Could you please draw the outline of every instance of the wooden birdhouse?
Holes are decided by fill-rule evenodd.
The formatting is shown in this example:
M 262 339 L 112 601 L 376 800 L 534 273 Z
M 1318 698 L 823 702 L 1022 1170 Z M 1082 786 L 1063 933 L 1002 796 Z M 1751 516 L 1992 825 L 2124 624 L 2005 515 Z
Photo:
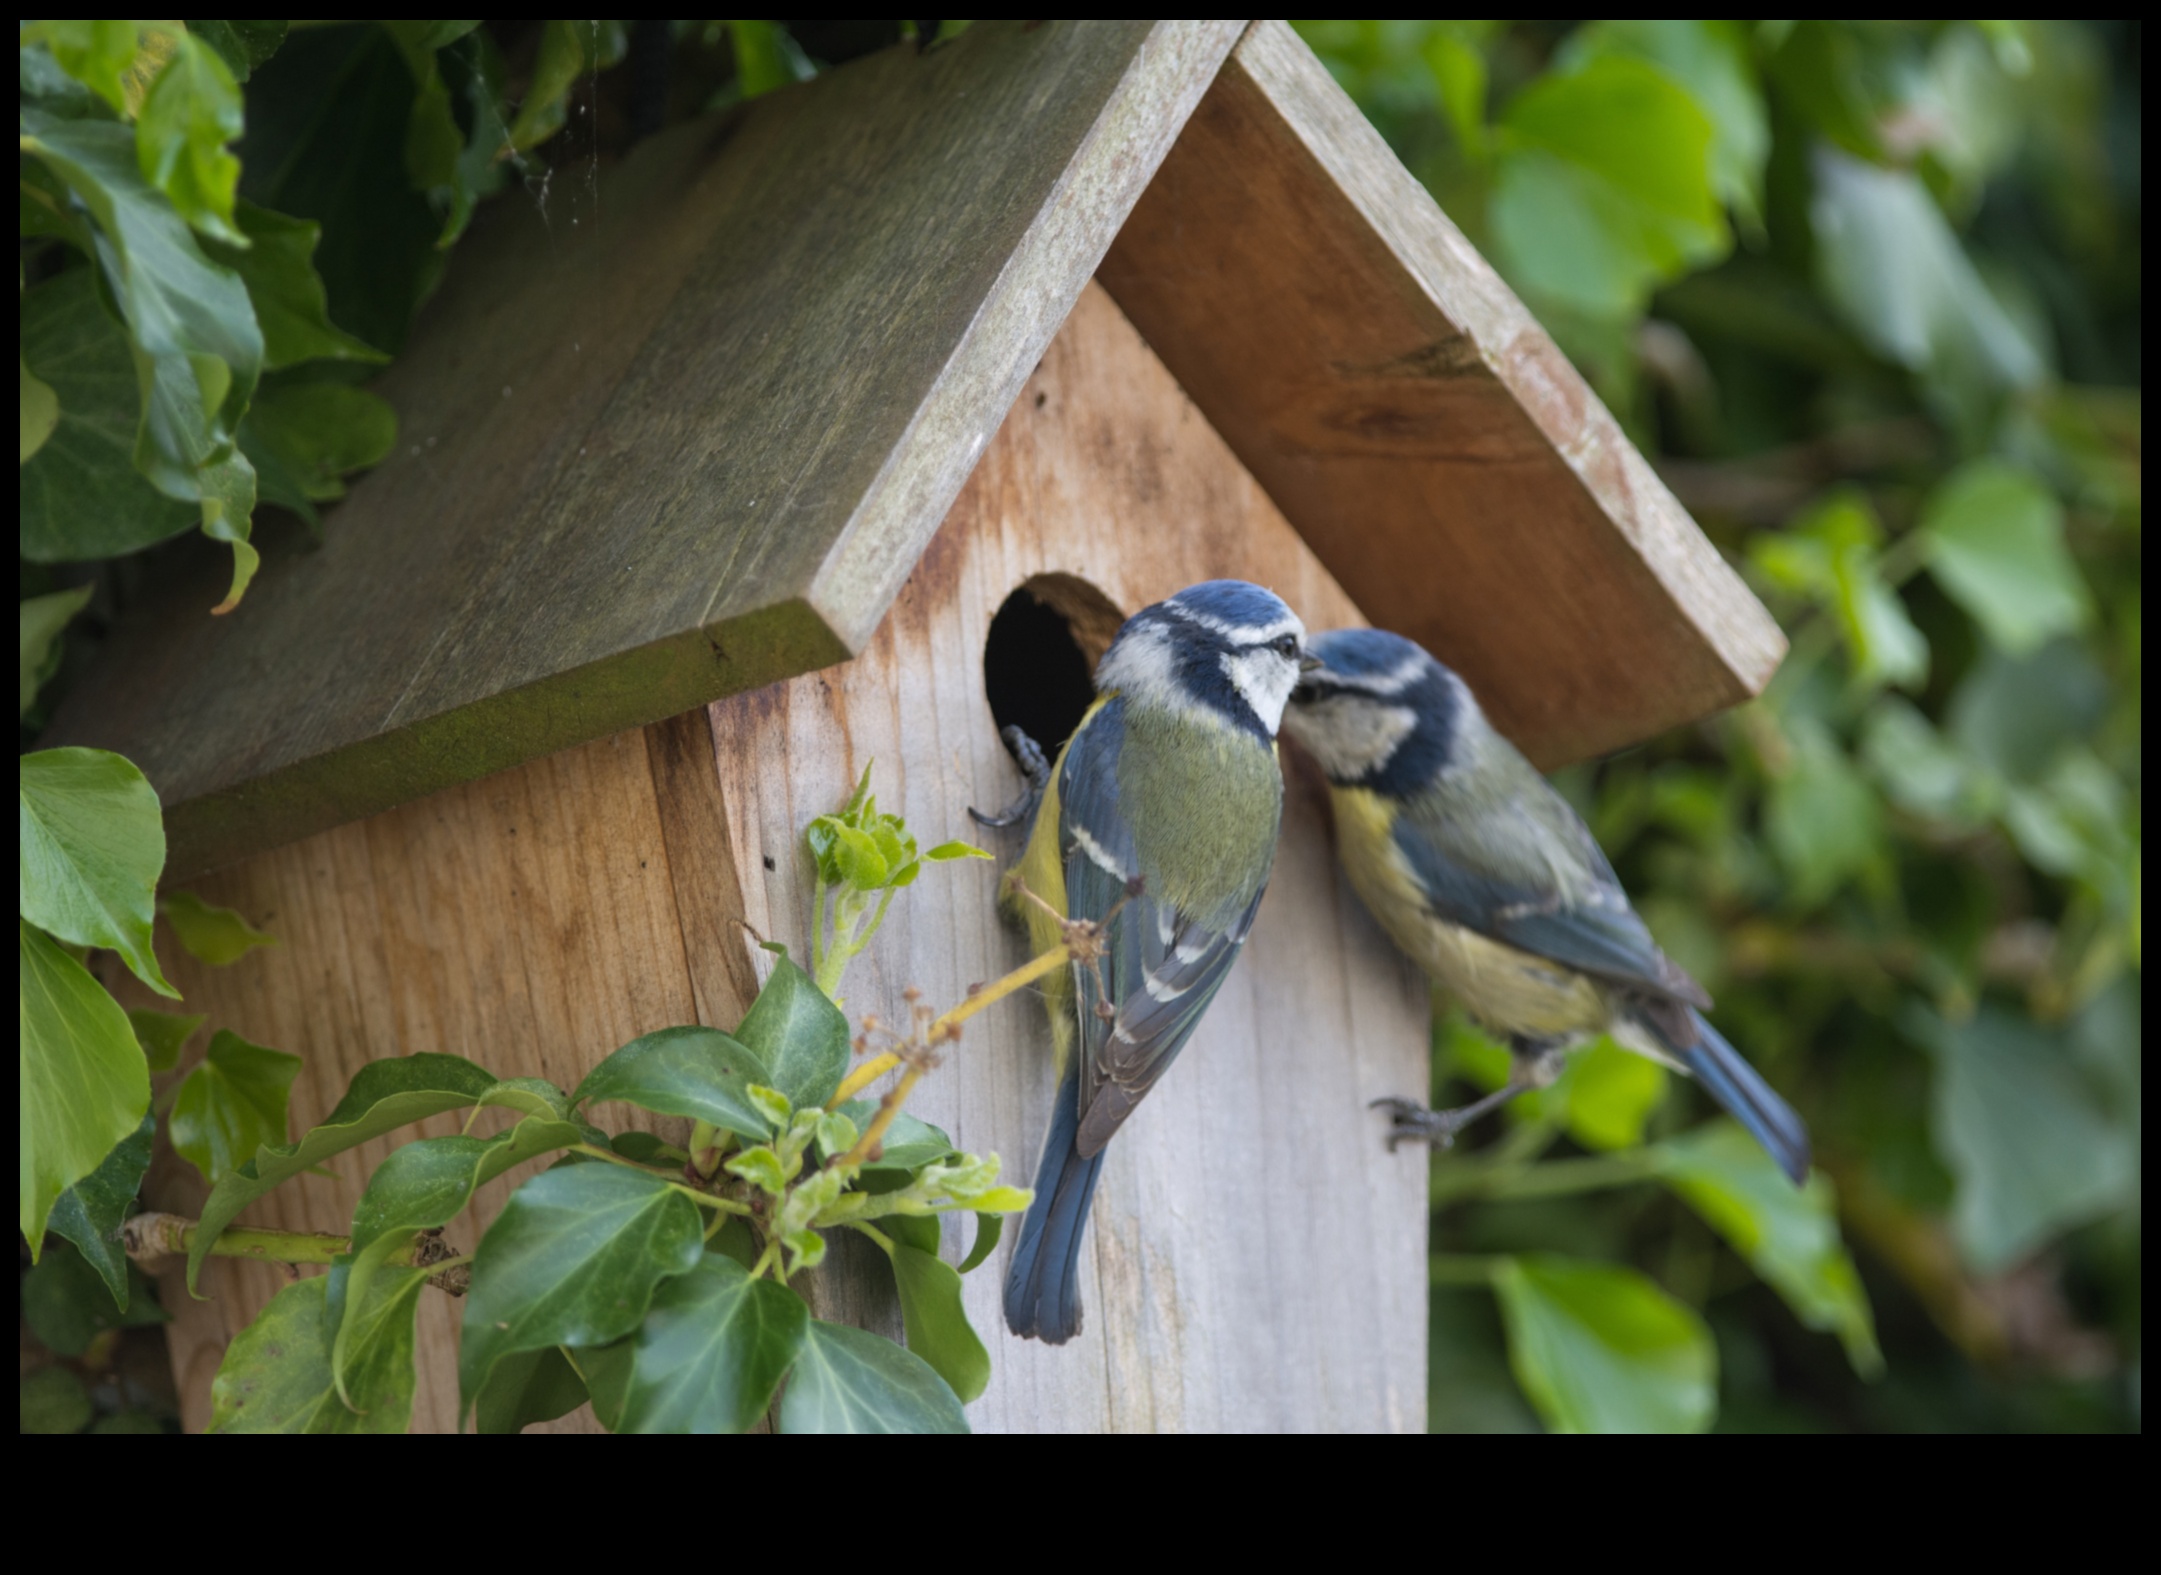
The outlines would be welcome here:
M 437 1050 L 570 1087 L 615 1046 L 664 1025 L 737 1023 L 769 962 L 744 928 L 800 948 L 810 926 L 805 824 L 842 804 L 863 769 L 926 842 L 966 836 L 1018 854 L 966 818 L 1017 794 L 1001 722 L 1054 744 L 1086 705 L 1088 669 L 1124 616 L 1197 580 L 1237 576 L 1274 588 L 1317 630 L 1368 621 L 1413 635 L 1470 678 L 1499 724 L 1548 767 L 1640 739 L 1755 693 L 1783 651 L 1776 629 L 1531 317 L 1283 23 L 980 22 L 937 51 L 900 47 L 647 143 L 598 179 L 575 228 L 512 196 L 478 220 L 399 362 L 375 386 L 399 411 L 400 447 L 328 520 L 319 550 L 272 547 L 243 606 L 215 619 L 217 563 L 136 605 L 49 739 L 124 751 L 161 792 L 173 879 L 271 929 L 282 944 L 215 972 L 167 954 L 190 1009 L 306 1059 L 292 1096 L 294 1131 L 320 1120 L 364 1061 Z M 1428 1091 L 1428 997 L 1338 877 L 1318 784 L 1293 767 L 1277 871 L 1247 951 L 1177 1066 L 1113 1145 L 1090 1229 L 1084 1332 L 1063 1349 L 1005 1337 L 994 1268 L 965 1282 L 995 1373 L 970 1419 L 988 1430 L 1423 1430 L 1426 1386 L 1426 1155 L 1388 1152 L 1368 1100 Z M 906 985 L 948 1003 L 1027 955 L 996 910 L 996 870 L 969 862 L 917 883 L 848 980 L 850 1010 L 893 1009 Z M 909 1107 L 1026 1179 L 1054 1092 L 1041 1007 L 1018 997 L 983 1014 Z M 172 1346 L 190 1426 L 202 1425 L 220 1352 L 282 1283 L 282 1270 L 220 1259 L 192 1301 L 171 1276 Z M 264 1199 L 249 1221 L 341 1232 L 382 1141 Z M 882 1261 L 835 1248 L 811 1292 L 821 1315 L 900 1333 Z M 423 1303 L 415 1430 L 450 1430 L 456 1405 L 454 1303 Z M 169 1162 L 152 1172 L 155 1203 L 189 1213 L 201 1184 Z M 460 1230 L 477 1235 L 507 1186 L 495 1182 Z

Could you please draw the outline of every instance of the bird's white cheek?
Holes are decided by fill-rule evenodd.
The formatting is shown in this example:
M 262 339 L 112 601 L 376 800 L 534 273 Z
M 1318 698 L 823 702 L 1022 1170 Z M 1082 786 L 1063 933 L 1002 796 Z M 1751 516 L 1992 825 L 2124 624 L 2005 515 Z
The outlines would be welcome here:
M 1359 777 L 1385 764 L 1416 725 L 1416 713 L 1408 707 L 1383 705 L 1361 697 L 1339 695 L 1297 708 L 1289 717 L 1289 732 L 1332 774 L 1346 778 Z
M 1226 654 L 1223 659 L 1224 669 L 1235 687 L 1271 735 L 1278 731 L 1287 701 L 1299 678 L 1296 664 L 1266 650 Z

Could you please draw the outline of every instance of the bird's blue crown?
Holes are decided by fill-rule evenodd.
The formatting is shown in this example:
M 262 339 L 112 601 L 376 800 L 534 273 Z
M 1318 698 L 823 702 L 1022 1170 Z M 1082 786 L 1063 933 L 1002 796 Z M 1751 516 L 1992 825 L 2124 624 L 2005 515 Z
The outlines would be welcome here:
M 1351 780 L 1383 794 L 1408 796 L 1427 784 L 1450 763 L 1469 697 L 1460 680 L 1415 642 L 1387 630 L 1347 629 L 1315 635 L 1307 645 L 1324 666 L 1303 678 L 1292 705 L 1316 705 L 1337 696 L 1409 713 L 1409 725 L 1387 754 Z
M 1290 608 L 1275 593 L 1241 580 L 1212 580 L 1189 586 L 1159 605 L 1212 628 L 1230 644 L 1258 643 L 1289 630 L 1303 634 L 1302 626 Z

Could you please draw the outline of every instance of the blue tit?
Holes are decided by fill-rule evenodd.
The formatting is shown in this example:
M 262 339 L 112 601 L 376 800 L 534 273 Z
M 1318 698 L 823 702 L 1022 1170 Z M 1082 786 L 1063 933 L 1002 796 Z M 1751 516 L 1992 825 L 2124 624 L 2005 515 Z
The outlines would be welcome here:
M 1319 763 L 1330 784 L 1338 847 L 1354 888 L 1394 940 L 1481 1023 L 1509 1040 L 1516 1060 L 1508 1085 L 1462 1110 L 1438 1112 L 1397 1100 L 1395 1136 L 1448 1143 L 1464 1125 L 1517 1093 L 1552 1082 L 1565 1049 L 1604 1032 L 1629 1049 L 1694 1076 L 1799 1185 L 1809 1170 L 1809 1139 L 1800 1119 L 1703 1016 L 1711 1000 L 1697 983 L 1658 949 L 1584 822 L 1517 749 L 1491 727 L 1463 680 L 1410 640 L 1378 630 L 1344 630 L 1316 636 L 1310 648 L 1321 665 L 1301 681 L 1284 720 L 1285 731 Z
M 1306 667 L 1303 623 L 1278 597 L 1248 582 L 1211 581 L 1188 588 L 1128 619 L 1097 666 L 1097 698 L 1051 768 L 1008 899 L 1040 956 L 1064 937 L 1058 916 L 1102 925 L 1100 957 L 1054 973 L 1046 989 L 1059 1079 L 1051 1125 L 1005 1287 L 1005 1317 L 1014 1334 L 1063 1344 L 1079 1329 L 1078 1248 L 1107 1143 L 1183 1048 L 1242 949 L 1272 872 L 1283 794 L 1274 739 L 1289 695 Z

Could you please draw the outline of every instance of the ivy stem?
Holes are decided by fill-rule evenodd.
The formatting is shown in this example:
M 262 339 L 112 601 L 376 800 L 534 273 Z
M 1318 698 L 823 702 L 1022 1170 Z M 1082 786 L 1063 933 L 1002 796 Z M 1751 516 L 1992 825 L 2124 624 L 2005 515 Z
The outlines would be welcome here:
M 825 959 L 828 949 L 825 941 L 827 885 L 821 878 L 815 882 L 813 927 L 811 941 L 814 980 L 824 990 L 826 985 Z M 828 989 L 826 993 L 830 996 L 832 992 Z
M 689 1186 L 683 1183 L 670 1181 L 670 1187 L 700 1205 L 713 1208 L 723 1214 L 731 1214 L 748 1218 L 753 1211 L 747 1206 Z
M 937 1018 L 924 1033 L 923 1042 L 927 1047 L 958 1036 L 959 1025 L 973 1015 L 1069 962 L 1070 948 L 1062 942 L 998 980 L 971 992 L 964 1001 Z M 910 1059 L 899 1081 L 883 1096 L 877 1114 L 852 1148 L 835 1163 L 842 1166 L 862 1166 L 877 1150 L 916 1082 L 928 1071 L 928 1065 L 920 1059 Z
M 891 1257 L 895 1249 L 895 1245 L 892 1238 L 869 1224 L 859 1221 L 846 1221 L 845 1224 L 870 1238 Z
M 672 1179 L 675 1173 L 675 1167 L 649 1165 L 629 1159 L 606 1148 L 585 1143 L 567 1145 L 567 1151 L 627 1168 L 632 1168 Z
M 349 1237 L 324 1233 L 285 1231 L 251 1227 L 231 1227 L 222 1232 L 210 1248 L 210 1256 L 253 1259 L 293 1266 L 326 1266 L 352 1249 Z M 186 1256 L 192 1249 L 200 1222 L 182 1216 L 152 1211 L 131 1217 L 122 1228 L 122 1239 L 128 1258 L 144 1266 L 172 1256 Z M 463 1295 L 469 1281 L 470 1257 L 456 1256 L 419 1262 L 423 1240 L 417 1236 L 414 1243 L 392 1254 L 387 1261 L 396 1266 L 422 1266 L 430 1270 L 428 1283 L 454 1295 Z

